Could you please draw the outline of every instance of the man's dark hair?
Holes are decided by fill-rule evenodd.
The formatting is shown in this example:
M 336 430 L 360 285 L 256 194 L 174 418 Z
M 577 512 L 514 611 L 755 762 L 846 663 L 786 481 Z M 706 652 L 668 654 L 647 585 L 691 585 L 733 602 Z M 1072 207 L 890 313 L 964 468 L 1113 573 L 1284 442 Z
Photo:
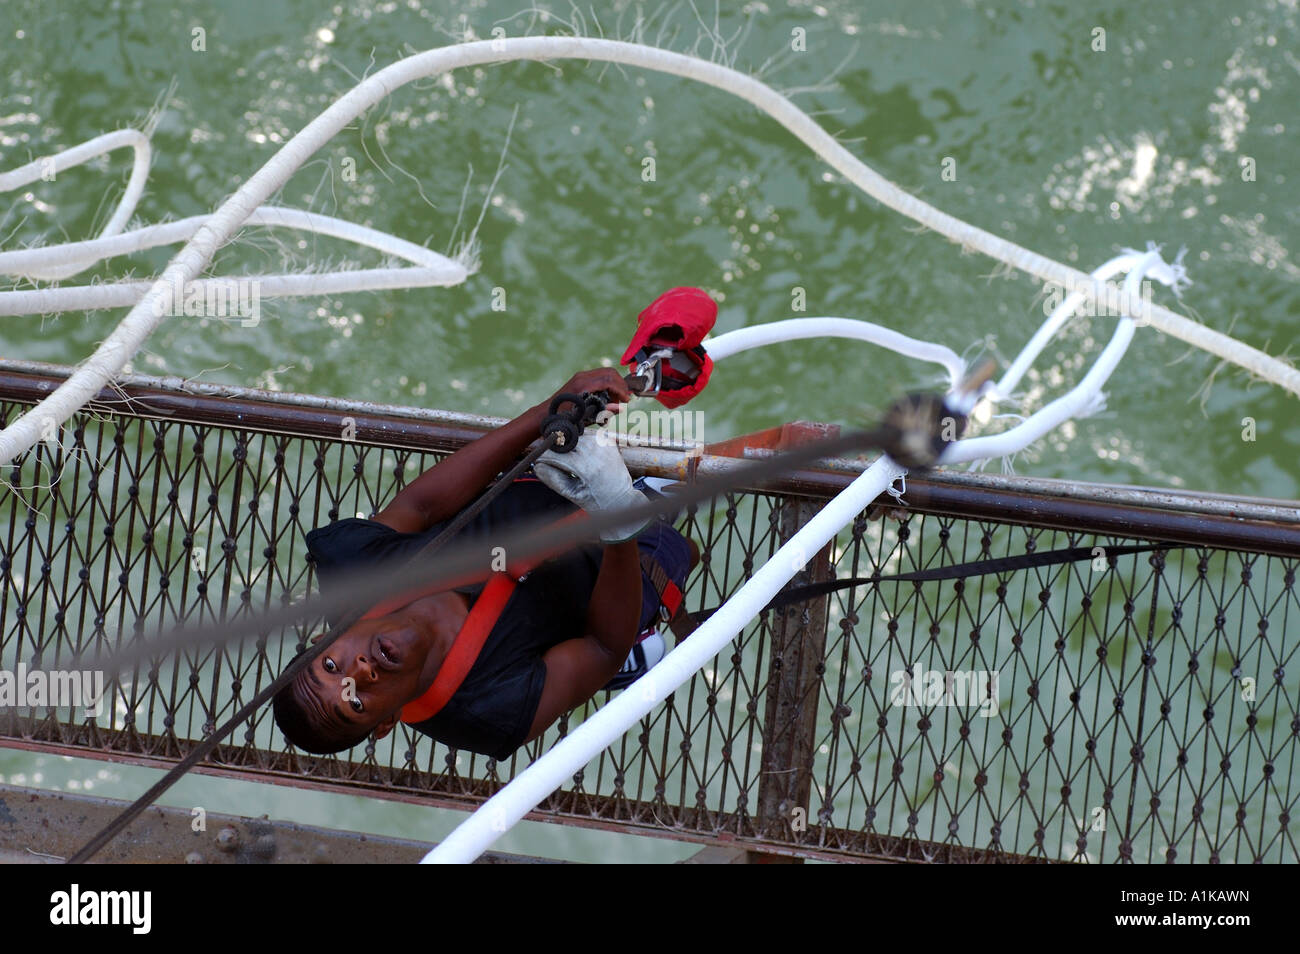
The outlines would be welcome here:
M 334 754 L 351 748 L 368 737 L 373 729 L 363 729 L 354 736 L 344 736 L 319 725 L 312 719 L 312 709 L 302 696 L 307 692 L 305 668 L 272 698 L 272 705 L 274 720 L 287 740 L 298 749 L 314 754 Z M 290 663 L 302 655 L 301 651 Z

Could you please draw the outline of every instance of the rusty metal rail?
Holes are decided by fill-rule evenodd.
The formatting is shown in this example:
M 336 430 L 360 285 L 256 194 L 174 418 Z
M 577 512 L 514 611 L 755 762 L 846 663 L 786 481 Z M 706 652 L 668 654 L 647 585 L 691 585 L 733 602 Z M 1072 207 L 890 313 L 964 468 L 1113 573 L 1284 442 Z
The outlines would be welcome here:
M 798 858 L 976 861 L 1297 861 L 1291 825 L 1300 783 L 1293 775 L 1300 732 L 1295 575 L 1300 549 L 1300 519 L 1287 503 L 1212 496 L 1200 511 L 1188 496 L 1133 488 L 1054 488 L 1047 482 L 937 475 L 908 481 L 905 505 L 889 498 L 860 517 L 804 568 L 809 581 L 902 572 L 1064 547 L 1097 547 L 1093 561 L 933 582 L 863 586 L 758 617 L 715 662 L 541 806 L 533 817 Z M 98 402 L 2 474 L 13 489 L 0 491 L 0 669 L 55 667 L 91 646 L 121 645 L 178 620 L 232 619 L 307 592 L 314 582 L 302 535 L 318 523 L 377 510 L 408 480 L 492 423 L 486 419 L 221 388 L 181 389 L 176 383 L 136 378 Z M 159 660 L 119 681 L 107 713 L 0 708 L 0 745 L 150 764 L 171 763 L 275 674 L 309 633 L 302 629 Z M 506 763 L 452 750 L 405 730 L 337 757 L 308 757 L 287 748 L 266 713 L 213 754 L 203 772 L 463 808 L 475 806 L 585 715 L 583 709 Z M 861 465 L 839 460 L 757 491 L 739 491 L 683 519 L 704 554 L 687 591 L 691 609 L 720 603 Z M 58 369 L 0 367 L 0 421 L 39 399 L 61 378 Z M 998 690 L 984 705 L 923 692 L 898 692 L 903 673 L 956 673 Z M 676 449 L 642 448 L 628 454 L 633 471 L 683 475 L 690 459 Z M 1145 540 L 1185 545 L 1147 555 L 1107 556 L 1107 548 Z M 736 466 L 725 458 L 704 457 L 705 472 Z

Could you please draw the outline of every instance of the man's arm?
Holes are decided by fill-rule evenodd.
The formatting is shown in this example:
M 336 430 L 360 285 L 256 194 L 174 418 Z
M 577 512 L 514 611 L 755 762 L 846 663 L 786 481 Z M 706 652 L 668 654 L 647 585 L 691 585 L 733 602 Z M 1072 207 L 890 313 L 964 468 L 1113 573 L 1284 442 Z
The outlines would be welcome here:
M 631 540 L 604 546 L 601 566 L 588 608 L 584 636 L 559 643 L 544 654 L 547 674 L 538 708 L 526 740 L 531 742 L 564 713 L 588 700 L 616 675 L 635 643 L 642 602 L 642 579 L 637 542 Z
M 533 407 L 505 425 L 467 444 L 428 470 L 398 493 L 391 503 L 373 518 L 399 532 L 422 532 L 432 525 L 449 519 L 474 500 L 490 481 L 510 466 L 538 436 L 550 404 L 549 400 Z M 629 401 L 630 393 L 622 376 L 612 367 L 579 372 L 557 393 L 608 390 L 617 403 Z
M 375 515 L 375 520 L 401 532 L 422 532 L 434 524 L 449 519 L 470 503 L 492 478 L 508 467 L 538 436 L 546 410 L 545 405 L 536 405 L 501 427 L 465 445 L 426 471 L 400 491 L 388 506 Z

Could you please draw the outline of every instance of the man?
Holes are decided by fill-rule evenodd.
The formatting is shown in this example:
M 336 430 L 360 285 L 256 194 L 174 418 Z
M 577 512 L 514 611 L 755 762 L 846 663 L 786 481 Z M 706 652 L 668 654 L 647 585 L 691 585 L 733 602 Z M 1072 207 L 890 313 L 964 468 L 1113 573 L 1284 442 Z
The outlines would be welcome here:
M 599 691 L 628 684 L 663 656 L 662 638 L 653 630 L 664 588 L 680 590 L 699 553 L 664 520 L 645 526 L 626 526 L 603 534 L 601 543 L 574 548 L 535 567 L 515 585 L 463 681 L 435 714 L 427 717 L 429 693 L 485 585 L 476 584 L 417 598 L 400 606 L 382 605 L 353 625 L 273 700 L 275 719 L 291 743 L 309 752 L 326 753 L 346 750 L 372 734 L 381 739 L 400 721 L 450 746 L 503 759 Z M 311 531 L 306 538 L 323 589 L 338 584 L 353 568 L 380 560 L 413 556 L 537 439 L 549 400 L 455 452 L 407 486 L 371 520 L 345 519 Z M 570 454 L 547 453 L 533 466 L 534 476 L 516 480 L 462 531 L 457 540 L 501 541 L 516 526 L 551 514 L 558 520 L 580 508 L 594 515 L 645 503 L 643 493 L 634 487 L 616 447 L 589 431 Z M 632 395 L 617 370 L 606 368 L 577 373 L 558 393 L 609 392 L 615 414 Z

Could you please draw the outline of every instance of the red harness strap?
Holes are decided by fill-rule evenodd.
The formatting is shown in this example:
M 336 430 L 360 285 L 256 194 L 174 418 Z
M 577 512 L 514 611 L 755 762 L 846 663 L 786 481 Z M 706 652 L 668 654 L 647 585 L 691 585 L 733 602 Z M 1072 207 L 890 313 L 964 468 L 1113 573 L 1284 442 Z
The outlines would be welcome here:
M 431 686 L 419 697 L 403 706 L 400 712 L 401 721 L 408 724 L 420 723 L 436 715 L 451 699 L 467 677 L 520 580 L 529 572 L 552 554 L 546 553 L 491 575 L 462 625 Z M 643 555 L 641 562 L 670 617 L 670 626 L 686 616 L 681 612 L 682 592 L 653 559 Z M 393 599 L 372 609 L 364 618 L 371 618 L 397 609 L 430 591 L 416 591 Z M 578 511 L 557 521 L 556 526 L 587 517 L 584 511 Z M 687 634 L 672 626 L 679 641 Z
M 409 724 L 422 722 L 432 717 L 444 707 L 467 677 L 517 584 L 517 579 L 508 573 L 498 572 L 490 577 L 461 627 L 431 686 L 425 693 L 401 708 L 400 720 Z
M 528 560 L 521 561 L 491 575 L 462 625 L 432 684 L 421 696 L 403 706 L 400 713 L 401 721 L 408 724 L 423 722 L 438 713 L 454 695 L 467 677 L 519 581 L 553 553 L 543 552 Z M 377 607 L 363 618 L 392 611 L 410 602 L 412 597 L 404 596 Z M 586 513 L 579 510 L 556 521 L 555 527 L 587 517 Z M 400 601 L 396 607 L 390 603 Z

